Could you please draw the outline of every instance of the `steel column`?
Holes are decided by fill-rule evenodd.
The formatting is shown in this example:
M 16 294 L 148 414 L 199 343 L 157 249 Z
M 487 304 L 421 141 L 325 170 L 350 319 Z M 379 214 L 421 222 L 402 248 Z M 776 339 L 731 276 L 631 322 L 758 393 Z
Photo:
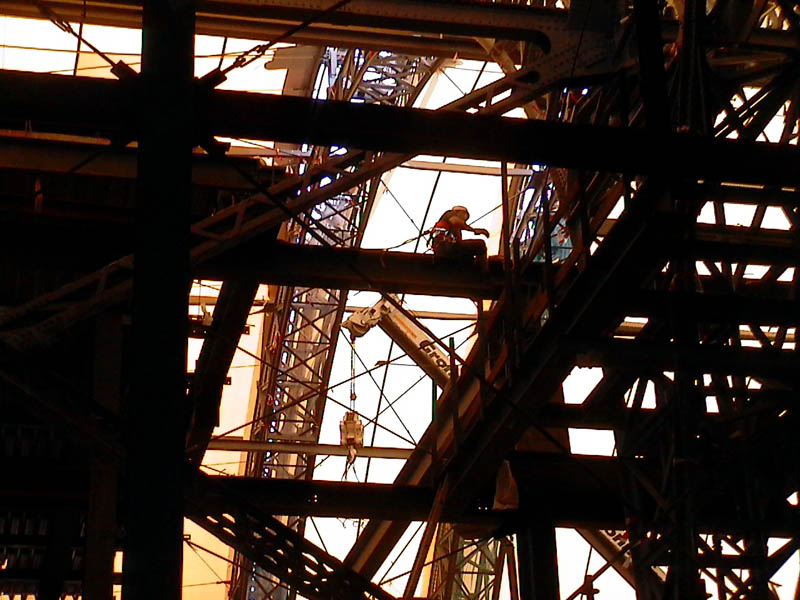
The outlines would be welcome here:
M 114 557 L 117 546 L 117 508 L 119 488 L 118 481 L 118 465 L 105 460 L 101 452 L 96 451 L 90 465 L 88 503 L 86 525 L 86 547 L 84 565 L 83 597 L 87 600 L 108 600 L 113 594 Z M 95 325 L 95 348 L 93 384 L 95 402 L 111 414 L 119 414 L 121 409 L 121 377 L 123 349 L 122 317 L 119 311 L 109 311 L 98 316 Z
M 191 181 L 191 100 L 194 54 L 194 5 L 187 1 L 165 3 L 153 0 L 144 3 L 142 37 L 141 131 L 139 149 L 133 316 L 133 368 L 132 397 L 128 409 L 128 508 L 124 558 L 123 592 L 127 600 L 176 599 L 181 598 L 183 511 L 183 477 L 186 388 L 186 348 L 188 328 L 189 242 L 188 204 Z
M 558 575 L 555 530 L 553 524 L 539 519 L 534 515 L 532 520 L 528 521 L 517 535 L 517 549 L 519 581 L 520 600 L 556 600 L 560 599 Z
M 86 530 L 86 544 L 84 578 L 82 590 L 83 596 L 86 600 L 107 600 L 113 596 L 114 570 L 114 560 L 116 547 L 117 505 L 117 471 L 112 466 L 96 461 L 91 465 Z

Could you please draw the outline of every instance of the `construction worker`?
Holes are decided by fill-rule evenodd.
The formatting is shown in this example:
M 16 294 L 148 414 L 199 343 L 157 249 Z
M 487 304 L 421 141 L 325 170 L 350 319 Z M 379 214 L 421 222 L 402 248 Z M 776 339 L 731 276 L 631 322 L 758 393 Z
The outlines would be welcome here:
M 481 266 L 486 266 L 487 249 L 484 240 L 472 239 L 466 240 L 462 239 L 462 231 L 468 231 L 488 238 L 489 233 L 486 229 L 474 228 L 468 224 L 469 212 L 465 206 L 454 206 L 440 217 L 430 231 L 431 246 L 435 255 L 444 258 L 475 258 Z

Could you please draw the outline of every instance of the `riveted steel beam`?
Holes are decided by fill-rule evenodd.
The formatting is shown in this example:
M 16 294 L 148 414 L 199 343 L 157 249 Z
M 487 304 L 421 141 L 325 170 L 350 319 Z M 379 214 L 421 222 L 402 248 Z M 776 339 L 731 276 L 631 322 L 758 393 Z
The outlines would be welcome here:
M 790 185 L 798 184 L 797 168 L 800 158 L 797 147 L 669 133 L 654 134 L 638 129 L 589 126 L 547 121 L 513 119 L 499 116 L 427 110 L 228 91 L 214 91 L 198 103 L 195 118 L 207 134 L 300 143 L 341 146 L 390 152 L 431 154 L 545 164 L 603 171 L 709 180 Z M 3 121 L 19 123 L 29 120 L 36 127 L 107 131 L 109 135 L 138 135 L 134 109 L 141 90 L 135 81 L 129 82 L 6 71 L 0 73 L 0 83 L 5 91 Z

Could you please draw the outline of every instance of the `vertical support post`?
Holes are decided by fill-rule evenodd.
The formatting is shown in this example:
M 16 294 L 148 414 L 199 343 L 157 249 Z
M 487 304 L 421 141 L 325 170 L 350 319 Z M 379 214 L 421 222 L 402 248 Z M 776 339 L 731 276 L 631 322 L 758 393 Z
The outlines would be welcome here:
M 660 25 L 660 15 L 658 9 L 658 4 L 649 0 L 633 0 L 633 15 L 635 24 L 639 58 L 640 86 L 646 125 L 649 130 L 663 132 L 669 130 L 670 124 L 670 116 L 667 98 L 666 76 L 664 67 L 663 46 Z
M 582 257 L 583 265 L 588 261 L 590 253 L 591 239 L 589 202 L 586 193 L 586 189 L 588 184 L 585 171 L 582 170 L 578 172 L 578 215 Z
M 447 476 L 438 490 L 427 522 L 424 529 L 421 542 L 414 561 L 403 595 L 403 600 L 411 600 L 418 584 L 430 546 L 433 540 L 441 515 L 442 509 L 446 500 L 449 487 Z
M 477 345 L 477 350 L 474 363 L 477 372 L 483 376 L 479 382 L 478 404 L 480 417 L 483 418 L 487 402 L 488 387 L 485 382 L 487 376 L 490 372 L 490 360 L 489 343 L 487 337 L 488 326 L 485 312 L 484 312 L 482 299 L 476 300 L 476 309 L 477 313 L 476 322 L 476 331 L 479 337 L 482 342 Z
M 791 286 L 792 293 L 791 297 L 797 301 L 800 297 L 800 269 L 795 268 Z M 792 386 L 791 388 L 795 398 L 800 392 L 800 375 L 796 372 L 791 382 Z M 799 334 L 797 327 L 795 330 L 795 343 L 793 351 L 795 358 L 800 358 L 800 344 L 797 343 Z M 799 574 L 794 596 L 795 600 L 800 600 L 800 576 Z M 796 462 L 798 458 L 798 445 L 795 444 L 793 453 L 794 459 Z M 800 250 L 797 246 L 797 241 L 795 241 L 795 252 Z M 796 220 L 792 223 L 796 228 L 798 224 Z
M 704 416 L 703 403 L 698 396 L 697 387 L 702 384 L 703 378 L 690 359 L 684 357 L 682 349 L 696 346 L 699 342 L 698 324 L 695 317 L 684 302 L 674 302 L 670 317 L 671 332 L 676 348 L 677 361 L 674 377 L 674 390 L 670 397 L 672 424 L 671 440 L 673 445 L 672 483 L 671 490 L 674 499 L 675 543 L 665 587 L 664 597 L 685 600 L 702 600 L 705 596 L 704 584 L 700 576 L 697 562 L 698 548 L 698 534 L 695 521 L 696 503 L 695 495 L 696 477 L 694 466 L 698 450 L 697 441 L 697 426 Z M 696 201 L 693 197 L 680 196 L 673 199 L 674 210 L 684 223 L 682 230 L 682 241 L 671 257 L 674 273 L 671 289 L 679 298 L 695 291 L 695 272 L 694 259 L 690 251 L 696 211 Z
M 449 337 L 450 375 L 451 379 L 450 383 L 451 393 L 458 397 L 459 392 L 458 385 L 459 371 L 456 356 L 455 342 L 453 337 Z M 456 446 L 460 447 L 463 440 L 463 432 L 459 418 L 459 410 L 457 405 L 452 408 L 450 416 L 452 422 Z
M 517 535 L 517 553 L 519 568 L 519 591 L 521 600 L 556 600 L 560 599 L 556 548 L 555 529 L 552 522 L 539 518 L 534 517 L 522 527 L 521 531 Z
M 544 243 L 544 280 L 548 306 L 551 308 L 554 300 L 554 277 L 553 272 L 552 235 L 552 225 L 550 219 L 550 199 L 551 195 L 546 188 L 542 194 L 542 216 Z
M 449 352 L 450 372 L 451 386 L 455 386 L 459 375 L 458 370 L 458 365 L 456 359 L 456 355 L 454 338 L 450 336 L 449 341 Z
M 621 72 L 618 78 L 619 101 L 618 106 L 620 114 L 620 126 L 626 128 L 630 126 L 630 113 L 629 96 L 630 92 L 627 79 L 627 75 Z M 629 209 L 631 204 L 631 198 L 630 177 L 627 173 L 622 175 L 623 193 L 623 206 L 625 210 Z
M 84 600 L 109 600 L 113 595 L 114 558 L 117 546 L 118 465 L 106 462 L 103 456 L 95 454 L 91 462 L 86 532 L 86 547 L 82 588 Z M 123 346 L 122 316 L 120 312 L 110 310 L 98 315 L 95 325 L 93 395 L 96 403 L 113 414 L 119 415 L 121 411 L 121 378 Z
M 72 567 L 72 550 L 71 545 L 75 515 L 72 509 L 62 507 L 53 512 L 51 516 L 50 537 L 39 583 L 38 598 L 45 600 L 59 600 L 62 596 L 65 580 Z
M 510 231 L 511 227 L 510 224 L 511 214 L 510 203 L 508 195 L 508 169 L 506 161 L 501 163 L 501 187 L 503 216 L 502 221 L 502 241 L 504 270 L 506 274 L 506 281 L 509 282 L 511 267 L 511 258 L 510 241 L 511 235 Z
M 677 107 L 677 125 L 699 133 L 708 133 L 710 124 L 707 117 L 704 76 L 705 72 L 703 40 L 706 16 L 706 3 L 695 0 L 686 0 L 684 8 L 684 15 L 681 31 L 681 51 L 678 82 Z
M 114 560 L 116 547 L 117 513 L 117 473 L 114 467 L 96 459 L 91 465 L 86 534 L 86 556 L 82 591 L 85 600 L 108 600 L 113 597 Z
M 189 201 L 191 188 L 192 104 L 194 48 L 194 3 L 189 0 L 144 0 L 142 16 L 142 70 L 139 83 L 141 112 L 138 166 L 133 315 L 133 340 L 132 397 L 128 407 L 127 517 L 124 547 L 123 594 L 126 600 L 175 600 L 181 597 L 183 514 L 183 470 L 185 450 L 187 313 L 189 280 Z
M 506 548 L 506 568 L 508 569 L 509 579 L 509 584 L 510 600 L 520 600 L 517 563 L 516 562 L 513 544 L 507 537 L 503 542 L 503 544 Z
M 517 313 L 516 299 L 514 293 L 514 267 L 519 262 L 512 260 L 511 227 L 511 208 L 508 193 L 508 177 L 507 162 L 501 162 L 501 186 L 503 215 L 502 220 L 502 242 L 504 277 L 505 305 L 505 330 L 507 334 L 507 346 L 509 353 L 509 362 L 513 365 L 517 364 Z

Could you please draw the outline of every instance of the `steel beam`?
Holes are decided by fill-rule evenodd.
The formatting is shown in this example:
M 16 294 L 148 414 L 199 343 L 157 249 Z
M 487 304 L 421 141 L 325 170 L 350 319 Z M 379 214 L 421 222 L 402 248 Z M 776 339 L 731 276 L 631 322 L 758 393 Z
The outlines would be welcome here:
M 91 140 L 87 138 L 67 139 L 63 136 L 59 139 L 15 131 L 0 131 L 0 169 L 28 171 L 39 173 L 68 174 L 125 179 L 135 179 L 137 167 L 136 147 L 120 148 L 110 145 L 107 140 Z M 197 150 L 193 155 L 192 166 L 192 181 L 194 185 L 224 189 L 251 190 L 253 184 L 242 176 L 241 170 L 247 172 L 257 179 L 264 179 L 260 171 L 270 176 L 273 170 L 261 167 L 258 160 L 232 155 L 223 163 Z M 76 165 L 82 164 L 95 154 L 96 156 L 77 169 Z
M 796 251 L 800 243 L 796 232 L 777 230 L 755 230 L 747 228 L 701 224 L 696 226 L 693 238 L 687 248 L 689 255 L 712 261 L 743 262 L 747 264 L 769 264 L 798 265 L 800 257 Z
M 565 346 L 569 346 L 576 355 L 576 364 L 580 366 L 600 366 L 623 370 L 627 369 L 652 374 L 665 371 L 674 371 L 689 364 L 699 372 L 782 378 L 788 379 L 800 370 L 800 359 L 793 352 L 701 345 L 660 344 L 634 341 L 614 340 L 565 341 Z
M 64 592 L 65 581 L 71 573 L 73 564 L 73 550 L 71 543 L 74 536 L 73 530 L 77 527 L 77 516 L 73 510 L 66 508 L 61 508 L 56 510 L 52 516 L 48 525 L 50 535 L 47 548 L 39 575 L 39 587 L 37 597 L 42 600 L 60 600 Z
M 91 469 L 87 511 L 86 534 L 86 544 L 84 564 L 84 576 L 82 594 L 86 600 L 106 600 L 113 595 L 114 559 L 118 543 L 116 534 L 118 522 L 117 516 L 118 492 L 118 474 L 114 468 L 94 460 Z
M 770 325 L 793 325 L 800 321 L 800 317 L 797 313 L 796 301 L 770 297 L 765 294 L 758 297 L 744 297 L 740 294 L 704 293 L 671 293 L 640 290 L 626 295 L 623 303 L 627 316 L 667 318 L 679 311 L 693 315 L 698 321 L 716 323 L 736 324 L 755 323 Z
M 627 469 L 618 458 L 547 453 L 515 453 L 509 460 L 520 491 L 520 510 L 494 511 L 488 508 L 494 488 L 476 490 L 475 498 L 462 509 L 444 505 L 441 516 L 443 522 L 467 523 L 485 526 L 488 532 L 502 527 L 513 530 L 525 526 L 527 517 L 533 513 L 545 515 L 558 527 L 625 529 L 624 510 L 617 481 Z M 378 519 L 390 518 L 408 521 L 427 520 L 436 495 L 431 487 L 388 484 L 214 476 L 209 478 L 217 489 L 234 498 L 245 498 L 261 511 L 275 515 Z M 698 510 L 698 525 L 704 531 L 728 532 L 733 535 L 757 527 L 758 523 L 741 520 L 740 507 L 744 492 L 741 488 L 708 490 L 710 501 Z M 796 531 L 800 524 L 793 508 L 781 498 L 763 498 L 769 502 L 764 521 L 765 529 L 772 535 L 786 535 Z M 718 481 L 720 468 L 731 468 L 712 464 L 699 469 L 699 476 L 709 481 Z M 643 477 L 658 474 L 656 464 L 637 459 L 634 466 Z M 202 493 L 192 501 L 203 505 Z
M 292 36 L 292 42 L 305 45 L 356 47 L 421 55 L 452 56 L 480 60 L 486 57 L 485 51 L 472 36 L 486 36 L 501 39 L 530 39 L 532 30 L 550 37 L 564 30 L 569 17 L 568 11 L 533 9 L 528 6 L 470 2 L 439 6 L 432 10 L 431 4 L 419 1 L 361 0 L 325 16 L 320 13 L 330 4 L 320 0 L 301 2 L 297 0 L 267 0 L 256 5 L 238 0 L 204 2 L 197 19 L 197 33 L 257 40 L 273 39 L 301 20 L 314 16 L 316 22 Z M 136 29 L 141 26 L 141 2 L 125 0 L 88 0 L 85 5 L 79 0 L 49 0 L 48 4 L 57 15 L 69 21 Z M 797 51 L 799 42 L 793 32 L 757 28 L 750 32 L 746 41 L 722 34 L 711 35 L 706 43 L 727 46 L 733 44 L 746 50 Z M 43 18 L 34 3 L 15 0 L 3 0 L 0 4 L 0 14 L 29 18 Z M 665 41 L 672 42 L 678 38 L 680 23 L 674 20 L 664 20 L 661 24 Z M 325 24 L 318 23 L 321 16 Z
M 484 37 L 533 42 L 546 50 L 550 48 L 549 36 L 567 31 L 567 10 L 543 10 L 521 5 L 500 5 L 475 2 L 461 2 L 457 5 L 424 2 L 419 0 L 354 0 L 334 12 L 326 12 L 331 4 L 324 0 L 299 1 L 295 0 L 270 0 L 256 4 L 227 0 L 210 0 L 202 3 L 197 15 L 197 33 L 207 35 L 222 35 L 239 38 L 272 39 L 299 22 L 309 20 L 314 24 L 291 37 L 293 42 L 311 45 L 347 45 L 359 39 L 381 45 L 377 49 L 410 50 L 422 55 L 432 51 L 453 56 L 467 51 L 473 58 L 485 56 L 479 45 L 469 38 Z M 49 0 L 48 5 L 59 17 L 75 22 L 135 28 L 141 27 L 141 3 L 122 0 L 80 2 L 75 0 Z M 0 4 L 2 14 L 32 18 L 43 18 L 38 8 L 30 3 L 5 0 Z
M 798 184 L 797 168 L 800 154 L 796 147 L 669 133 L 651 133 L 637 129 L 602 127 L 547 121 L 513 119 L 500 116 L 424 110 L 231 91 L 214 91 L 198 105 L 195 117 L 209 135 L 346 147 L 393 152 L 441 155 L 498 160 L 594 170 L 674 177 L 679 173 L 682 178 L 752 183 Z M 70 128 L 82 131 L 107 131 L 109 135 L 138 135 L 136 128 L 130 129 L 140 88 L 131 82 L 6 71 L 0 73 L 0 85 L 5 91 L 3 122 L 18 124 L 29 120 L 36 128 Z M 607 152 L 597 153 L 596 148 L 605 148 Z
M 237 281 L 228 281 L 224 282 L 215 307 L 212 323 L 203 345 L 195 367 L 195 375 L 192 380 L 190 395 L 192 406 L 192 418 L 187 436 L 187 451 L 189 460 L 198 465 L 201 463 L 213 431 L 219 423 L 219 413 L 223 390 L 227 375 L 259 286 L 258 280 L 243 278 Z
M 556 549 L 555 529 L 552 524 L 543 520 L 534 508 L 528 520 L 523 526 L 517 535 L 517 561 L 519 576 L 519 582 L 520 600 L 556 600 L 560 599 L 558 572 L 558 563 Z
M 646 128 L 652 132 L 664 132 L 668 130 L 670 125 L 666 79 L 664 69 L 663 44 L 660 25 L 658 7 L 654 4 L 645 0 L 634 0 L 632 15 L 635 23 L 640 75 L 640 85 Z
M 503 281 L 502 260 L 495 257 L 489 257 L 488 272 L 483 272 L 478 266 L 460 261 L 436 259 L 430 254 L 313 246 L 261 241 L 245 244 L 198 266 L 193 273 L 193 277 L 223 281 L 254 279 L 265 284 L 339 288 L 357 290 L 380 290 L 391 293 L 408 293 L 497 299 L 502 291 Z M 133 233 L 129 218 L 119 216 L 110 222 L 100 214 L 83 218 L 69 218 L 59 215 L 24 213 L 0 210 L 5 226 L 0 241 L 0 250 L 18 257 L 16 263 L 44 268 L 68 266 L 88 270 L 107 264 L 129 253 L 133 244 Z M 539 280 L 539 266 L 534 264 L 520 285 L 535 286 Z M 421 313 L 422 318 L 444 318 L 439 313 L 429 314 Z M 36 242 L 43 237 L 49 240 L 46 246 Z M 55 255 L 51 248 L 59 248 Z
M 87 512 L 85 531 L 86 545 L 84 563 L 84 578 L 82 586 L 82 594 L 85 600 L 107 600 L 113 593 L 114 556 L 118 546 L 117 534 L 118 526 L 119 465 L 109 464 L 104 456 L 100 453 L 90 459 L 90 469 Z M 95 320 L 93 375 L 93 398 L 108 414 L 117 415 L 121 413 L 123 388 L 122 377 L 124 349 L 122 316 L 120 312 L 112 310 L 102 314 Z
M 330 444 L 309 443 L 303 442 L 248 440 L 224 437 L 211 440 L 208 445 L 208 450 L 216 450 L 254 453 L 270 451 L 285 454 L 295 453 L 319 456 L 349 456 L 349 449 L 345 446 Z M 406 460 L 411 453 L 413 449 L 399 448 L 376 447 L 367 446 L 358 449 L 357 456 L 362 457 Z
M 503 281 L 502 260 L 494 257 L 489 260 L 488 272 L 482 272 L 478 266 L 470 262 L 438 259 L 431 255 L 375 250 L 332 248 L 277 243 L 267 248 L 248 243 L 198 267 L 196 275 L 203 278 L 220 280 L 234 278 L 251 277 L 265 283 L 314 287 L 340 288 L 355 290 L 377 290 L 390 293 L 399 292 L 484 298 L 497 298 L 502 291 Z M 539 268 L 534 268 L 522 284 L 537 285 Z

